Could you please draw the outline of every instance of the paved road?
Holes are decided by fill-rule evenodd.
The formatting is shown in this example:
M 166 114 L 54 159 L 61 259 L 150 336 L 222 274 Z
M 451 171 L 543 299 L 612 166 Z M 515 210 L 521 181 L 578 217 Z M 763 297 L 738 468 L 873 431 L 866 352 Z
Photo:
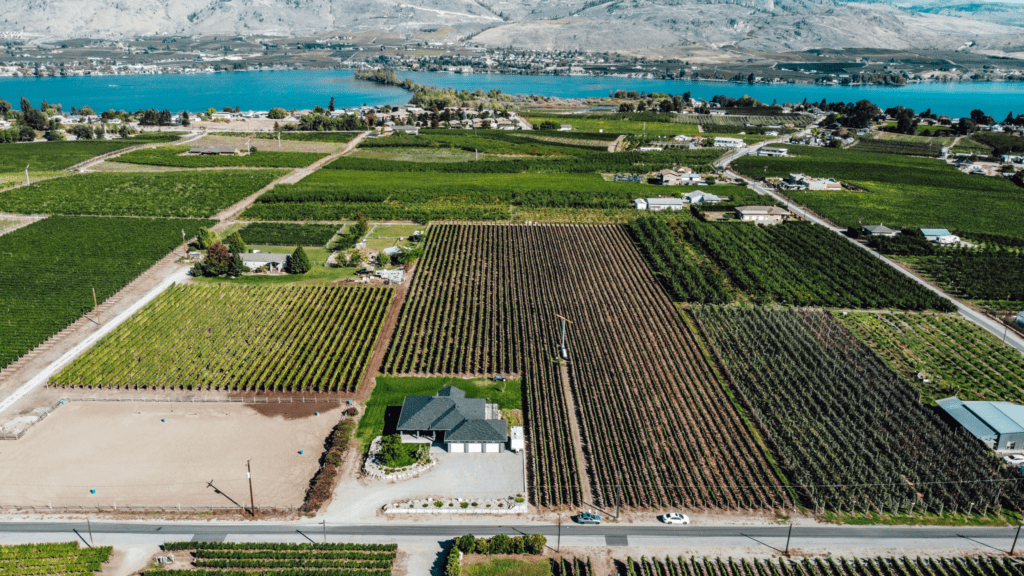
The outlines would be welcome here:
M 760 194 L 767 195 L 785 204 L 787 208 L 810 221 L 834 231 L 858 247 L 867 251 L 880 260 L 927 289 L 952 302 L 963 317 L 1003 340 L 1024 355 L 1024 339 L 1013 332 L 1008 331 L 1005 326 L 972 308 L 962 301 L 951 296 L 912 272 L 873 250 L 864 244 L 851 239 L 842 233 L 845 229 L 836 226 L 811 212 L 805 207 L 782 196 L 772 189 L 761 185 L 747 177 L 736 173 L 728 169 L 729 163 L 742 156 L 755 153 L 765 142 L 730 154 L 720 160 L 716 165 L 724 170 L 726 176 L 744 181 L 754 190 Z

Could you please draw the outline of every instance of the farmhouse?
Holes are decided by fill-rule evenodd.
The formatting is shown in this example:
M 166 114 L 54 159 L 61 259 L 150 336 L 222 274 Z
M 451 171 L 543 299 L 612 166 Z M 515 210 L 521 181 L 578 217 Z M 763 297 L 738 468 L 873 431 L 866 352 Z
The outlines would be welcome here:
M 736 208 L 737 215 L 739 216 L 741 221 L 749 221 L 768 224 L 780 223 L 790 216 L 790 212 L 775 206 L 745 206 Z
M 434 396 L 408 396 L 404 400 L 396 430 L 400 433 L 429 438 L 444 445 L 450 453 L 502 452 L 509 437 L 507 420 L 500 418 L 500 410 L 496 404 L 489 404 L 485 398 L 468 399 L 463 390 L 449 385 Z
M 408 135 L 418 135 L 419 131 L 419 128 L 415 126 L 394 126 L 392 131 L 398 132 L 402 132 Z
M 722 147 L 735 149 L 744 147 L 745 145 L 744 141 L 740 138 L 724 137 L 715 137 L 714 142 L 714 147 Z
M 788 157 L 788 152 L 785 148 L 769 147 L 763 147 L 758 150 L 758 156 L 765 157 Z
M 955 244 L 959 242 L 960 238 L 952 234 L 946 229 L 926 229 L 922 228 L 921 231 L 927 241 L 942 244 Z
M 679 211 L 684 208 L 684 201 L 680 198 L 648 198 L 646 200 L 647 210 L 654 212 L 665 210 L 672 210 Z
M 239 155 L 239 148 L 221 147 L 192 147 L 187 154 L 194 155 Z
M 240 255 L 243 264 L 251 269 L 255 269 L 266 266 L 272 271 L 278 271 L 283 270 L 289 254 L 280 254 L 262 253 L 244 253 Z
M 633 201 L 635 209 L 640 210 L 647 210 L 648 206 L 647 201 L 644 199 L 638 198 Z
M 684 201 L 690 204 L 714 204 L 722 201 L 722 198 L 716 195 L 700 191 L 694 191 L 684 195 L 683 197 Z
M 826 179 L 815 179 L 802 174 L 790 174 L 788 177 L 781 181 L 779 187 L 783 190 L 841 190 L 842 186 L 841 183 L 832 178 Z
M 681 180 L 682 174 L 672 169 L 662 169 L 657 176 L 658 180 L 661 185 L 678 185 L 683 181 Z
M 1017 451 L 1024 450 L 1024 406 L 1003 402 L 974 401 L 964 402 L 955 397 L 937 400 L 939 407 L 976 437 L 992 449 L 1004 451 Z
M 404 271 L 399 269 L 400 270 L 378 270 L 374 272 L 374 274 L 384 280 L 393 284 L 401 284 L 404 277 Z
M 881 224 L 877 225 L 864 226 L 865 234 L 873 236 L 881 236 L 892 237 L 898 235 L 900 231 L 893 230 Z

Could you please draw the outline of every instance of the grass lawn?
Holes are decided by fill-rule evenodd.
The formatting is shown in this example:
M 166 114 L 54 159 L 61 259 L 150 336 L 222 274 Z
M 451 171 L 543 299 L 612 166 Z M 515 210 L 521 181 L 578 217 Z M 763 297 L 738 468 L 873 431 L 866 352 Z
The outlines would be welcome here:
M 989 154 L 992 152 L 992 147 L 969 138 L 964 138 L 959 141 L 957 145 L 952 148 L 952 153 L 966 153 Z
M 374 225 L 366 237 L 371 239 L 378 238 L 408 238 L 416 231 L 426 231 L 426 226 L 415 224 L 413 225 Z
M 238 278 L 217 277 L 211 278 L 201 277 L 193 278 L 193 281 L 203 283 L 224 283 L 250 285 L 262 285 L 285 284 L 300 282 L 331 282 L 347 278 L 355 278 L 358 267 L 353 268 L 345 267 L 328 267 L 324 265 L 332 252 L 324 247 L 303 247 L 312 264 L 310 271 L 303 275 L 275 274 L 245 275 Z M 290 254 L 296 250 L 294 246 L 247 245 L 250 250 L 257 249 L 267 253 L 284 254 Z
M 547 559 L 528 560 L 505 558 L 489 558 L 482 562 L 469 564 L 464 567 L 462 573 L 468 576 L 548 576 L 552 575 L 551 561 Z
M 496 382 L 485 379 L 473 379 L 467 380 L 451 377 L 431 377 L 427 378 L 411 377 L 377 376 L 376 384 L 366 404 L 366 410 L 359 422 L 356 435 L 365 450 L 373 439 L 383 433 L 386 411 L 389 406 L 401 406 L 406 396 L 431 396 L 446 386 L 453 385 L 465 391 L 468 398 L 487 398 L 498 404 L 502 410 L 522 410 L 521 380 L 510 380 L 506 382 Z

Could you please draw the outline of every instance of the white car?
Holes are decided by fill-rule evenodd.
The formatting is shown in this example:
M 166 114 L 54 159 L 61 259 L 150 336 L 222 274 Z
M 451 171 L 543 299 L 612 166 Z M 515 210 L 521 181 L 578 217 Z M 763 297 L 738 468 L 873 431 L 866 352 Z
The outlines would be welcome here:
M 690 519 L 687 515 L 678 513 L 667 513 L 659 517 L 662 522 L 666 524 L 690 525 Z
M 1015 454 L 1013 455 L 1004 456 L 1003 459 L 1006 464 L 1010 466 L 1024 466 L 1024 455 Z

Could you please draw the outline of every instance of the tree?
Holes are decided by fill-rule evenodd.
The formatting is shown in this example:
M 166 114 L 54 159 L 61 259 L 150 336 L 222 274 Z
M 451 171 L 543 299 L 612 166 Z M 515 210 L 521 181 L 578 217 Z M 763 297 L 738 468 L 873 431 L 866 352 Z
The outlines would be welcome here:
M 279 119 L 283 119 L 287 117 L 287 111 L 284 109 L 279 107 L 277 108 L 273 108 L 269 111 L 268 116 L 269 119 L 273 119 L 277 120 Z
M 292 254 L 288 258 L 284 270 L 290 274 L 305 274 L 311 269 L 311 265 L 307 255 L 302 247 L 298 246 Z
M 45 137 L 47 141 L 65 141 L 66 139 L 65 133 L 63 130 L 56 128 L 51 128 L 46 132 Z
M 544 121 L 538 125 L 538 130 L 557 130 L 559 127 L 559 125 L 552 121 Z
M 82 124 L 73 124 L 67 131 L 80 140 L 88 140 L 93 138 L 93 131 L 89 126 Z
M 157 123 L 162 126 L 170 126 L 173 122 L 173 116 L 169 110 L 163 110 L 158 113 L 157 118 Z
M 647 105 L 646 100 L 640 100 L 637 104 L 637 111 L 640 112 L 645 112 L 647 108 Z
M 233 251 L 231 257 L 226 273 L 229 277 L 236 277 L 241 276 L 243 272 L 248 272 L 251 270 L 246 266 L 245 266 L 240 257 L 239 253 Z
M 210 277 L 221 276 L 227 274 L 232 267 L 232 263 L 233 257 L 227 246 L 222 243 L 217 241 L 208 248 L 205 258 L 193 268 L 193 275 L 200 275 Z
M 187 111 L 183 111 L 181 115 L 181 122 L 182 126 L 189 127 L 191 122 L 189 114 Z
M 457 550 L 452 549 L 449 553 L 445 563 L 444 576 L 460 576 L 461 572 L 460 558 Z
M 0 99 L 0 117 L 6 117 L 8 113 L 13 109 L 12 104 L 6 100 Z
M 200 249 L 208 249 L 220 241 L 219 234 L 216 232 L 208 228 L 200 228 L 197 234 L 197 244 Z
M 23 114 L 27 113 L 28 111 L 34 109 L 28 99 L 21 95 L 20 106 L 21 110 Z
M 527 553 L 535 555 L 542 554 L 547 543 L 545 535 L 540 534 L 535 534 L 525 537 L 525 547 Z
M 333 95 L 330 99 L 329 105 L 328 107 L 328 111 L 332 112 L 336 110 L 335 105 L 335 98 Z
M 462 536 L 455 540 L 455 547 L 457 549 L 465 554 L 472 553 L 475 549 L 476 538 L 470 534 Z
M 21 119 L 22 123 L 32 128 L 32 129 L 41 131 L 47 129 L 48 118 L 42 111 L 32 108 L 31 108 L 26 112 L 24 113 Z
M 18 127 L 18 142 L 31 142 L 36 139 L 37 135 L 34 129 L 23 125 Z
M 324 114 L 327 112 L 322 106 L 316 105 L 312 111 L 313 114 Z
M 239 254 L 247 252 L 248 248 L 238 231 L 236 231 L 229 237 L 229 247 L 232 253 Z
M 489 547 L 489 554 L 508 554 L 511 550 L 511 542 L 509 537 L 504 534 L 498 534 L 490 538 Z

